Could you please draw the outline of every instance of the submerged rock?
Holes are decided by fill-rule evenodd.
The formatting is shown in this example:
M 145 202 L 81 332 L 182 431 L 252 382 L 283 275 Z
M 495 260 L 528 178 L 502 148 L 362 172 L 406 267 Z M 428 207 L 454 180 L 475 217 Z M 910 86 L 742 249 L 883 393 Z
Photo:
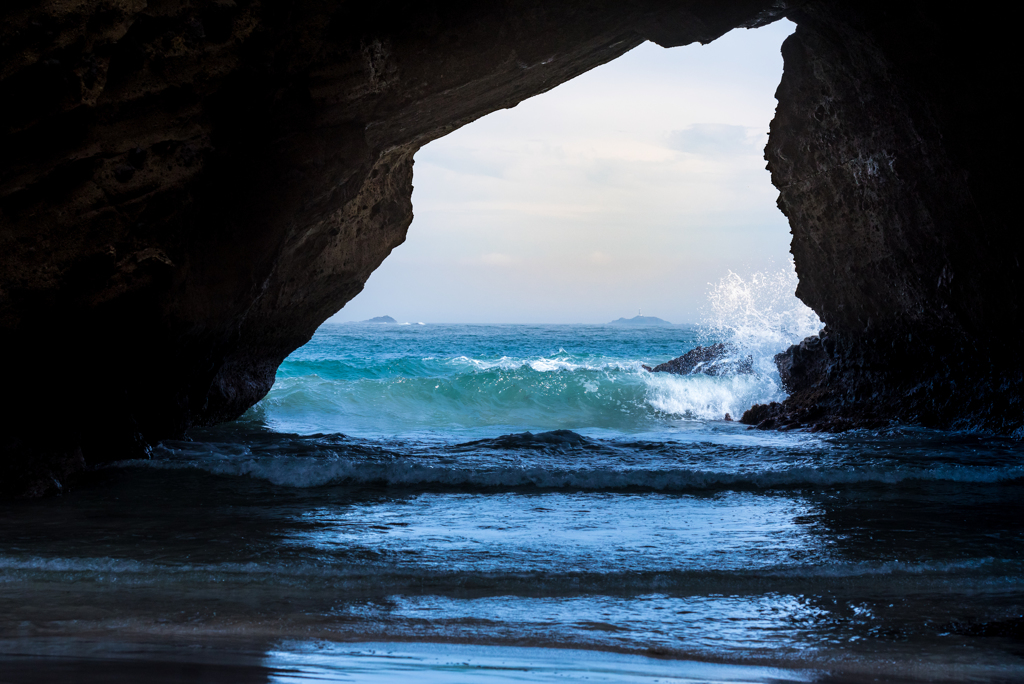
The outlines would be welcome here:
M 752 357 L 748 356 L 740 357 L 737 349 L 731 345 L 723 343 L 716 343 L 709 346 L 698 346 L 679 357 L 653 367 L 643 365 L 644 369 L 651 373 L 662 372 L 680 375 L 701 374 L 712 376 L 744 374 L 752 373 Z
M 485 447 L 508 448 L 548 448 L 577 447 L 589 445 L 592 441 L 579 434 L 567 429 L 536 433 L 529 432 L 508 434 L 496 438 L 477 440 L 457 445 L 461 448 L 476 448 Z

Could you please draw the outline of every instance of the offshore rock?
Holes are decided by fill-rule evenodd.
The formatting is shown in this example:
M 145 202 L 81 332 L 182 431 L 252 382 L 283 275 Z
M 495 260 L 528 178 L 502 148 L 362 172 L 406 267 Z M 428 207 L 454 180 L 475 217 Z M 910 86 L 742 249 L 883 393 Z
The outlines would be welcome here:
M 658 317 L 637 315 L 631 318 L 620 318 L 608 323 L 608 325 L 645 327 L 643 326 L 660 326 L 665 327 L 672 326 L 672 323 Z
M 735 347 L 722 343 L 716 343 L 709 346 L 698 346 L 679 357 L 653 367 L 642 365 L 645 370 L 652 373 L 663 372 L 680 375 L 701 374 L 712 376 L 744 374 L 753 373 L 751 356 L 737 358 L 738 351 Z

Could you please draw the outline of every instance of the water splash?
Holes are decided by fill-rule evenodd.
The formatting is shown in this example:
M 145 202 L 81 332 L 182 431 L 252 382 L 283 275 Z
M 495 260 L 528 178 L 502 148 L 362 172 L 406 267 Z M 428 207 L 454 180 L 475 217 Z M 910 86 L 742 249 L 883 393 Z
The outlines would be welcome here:
M 791 261 L 788 267 L 773 271 L 754 273 L 746 279 L 731 271 L 708 292 L 708 304 L 702 314 L 702 326 L 707 337 L 727 341 L 755 357 L 755 361 L 766 359 L 809 336 L 816 335 L 824 325 L 815 313 L 795 296 L 798 280 L 794 265 Z
M 699 374 L 682 377 L 660 373 L 648 376 L 646 400 L 651 407 L 664 414 L 688 419 L 705 420 L 720 420 L 727 414 L 737 419 L 752 405 L 780 399 L 783 395 L 777 378 L 758 374 L 711 377 Z
M 773 357 L 791 345 L 819 332 L 823 324 L 812 310 L 796 298 L 797 275 L 791 262 L 789 268 L 755 273 L 745 278 L 731 271 L 710 289 L 698 338 L 705 346 L 718 341 L 728 344 L 735 361 L 741 363 L 749 359 L 752 373 L 715 378 L 688 376 L 685 382 L 666 382 L 652 389 L 649 401 L 656 408 L 666 413 L 705 419 L 720 419 L 726 412 L 737 418 L 753 404 L 780 401 L 786 397 Z
M 745 278 L 731 271 L 709 290 L 707 305 L 702 312 L 701 337 L 705 340 L 725 341 L 735 347 L 738 357 L 751 357 L 755 374 L 766 378 L 778 385 L 778 374 L 774 362 L 775 355 L 809 336 L 817 335 L 824 325 L 813 311 L 795 296 L 798 280 L 794 265 L 791 261 L 787 267 L 773 271 L 757 272 Z

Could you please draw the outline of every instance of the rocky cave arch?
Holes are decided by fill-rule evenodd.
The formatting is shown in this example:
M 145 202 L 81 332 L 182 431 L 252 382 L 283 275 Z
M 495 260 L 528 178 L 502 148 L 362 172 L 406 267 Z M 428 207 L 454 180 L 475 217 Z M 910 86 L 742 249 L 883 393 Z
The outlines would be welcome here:
M 718 0 L 399 1 L 295 0 L 86 0 L 73 5 L 46 0 L 18 0 L 5 4 L 0 32 L 0 341 L 8 403 L 0 436 L 0 490 L 41 494 L 87 464 L 129 457 L 190 427 L 235 418 L 270 390 L 277 365 L 352 297 L 389 252 L 402 241 L 411 222 L 412 155 L 425 143 L 496 109 L 512 106 L 650 40 L 667 47 L 713 40 L 733 28 L 759 26 L 785 16 L 798 25 L 783 47 L 785 69 L 766 153 L 781 208 L 790 220 L 801 297 L 828 324 L 825 332 L 778 359 L 793 396 L 782 406 L 756 407 L 747 418 L 766 427 L 875 425 L 892 419 L 1021 435 L 1021 230 L 1012 228 L 1014 177 L 1005 139 L 1012 135 L 1012 38 L 1007 21 L 922 2 Z

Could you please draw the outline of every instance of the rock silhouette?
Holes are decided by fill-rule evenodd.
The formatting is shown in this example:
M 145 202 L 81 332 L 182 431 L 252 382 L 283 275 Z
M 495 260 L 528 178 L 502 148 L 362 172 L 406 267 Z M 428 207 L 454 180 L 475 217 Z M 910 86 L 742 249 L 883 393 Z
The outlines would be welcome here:
M 711 376 L 745 374 L 752 373 L 752 358 L 748 356 L 740 356 L 738 350 L 734 347 L 720 342 L 709 346 L 698 346 L 679 357 L 653 367 L 643 365 L 644 369 L 651 373 L 663 372 L 681 375 L 696 374 L 702 374 Z
M 870 425 L 886 420 L 1019 434 L 1024 424 L 1021 360 L 1024 233 L 1017 228 L 1016 172 L 998 133 L 1015 130 L 1015 34 L 997 13 L 951 10 L 926 2 L 729 0 L 715 3 L 591 0 L 396 3 L 280 2 L 47 3 L 29 0 L 0 8 L 0 353 L 6 361 L 5 394 L 13 399 L 0 427 L 0 487 L 10 493 L 52 490 L 85 464 L 145 455 L 148 446 L 200 426 L 235 418 L 267 393 L 279 363 L 361 290 L 370 274 L 404 238 L 412 217 L 412 157 L 422 145 L 482 116 L 545 91 L 650 40 L 667 47 L 714 40 L 733 28 L 760 26 L 786 15 L 798 25 L 783 47 L 785 67 L 765 157 L 790 225 L 801 298 L 825 320 L 821 364 L 792 375 L 795 390 L 779 411 L 801 424 Z

